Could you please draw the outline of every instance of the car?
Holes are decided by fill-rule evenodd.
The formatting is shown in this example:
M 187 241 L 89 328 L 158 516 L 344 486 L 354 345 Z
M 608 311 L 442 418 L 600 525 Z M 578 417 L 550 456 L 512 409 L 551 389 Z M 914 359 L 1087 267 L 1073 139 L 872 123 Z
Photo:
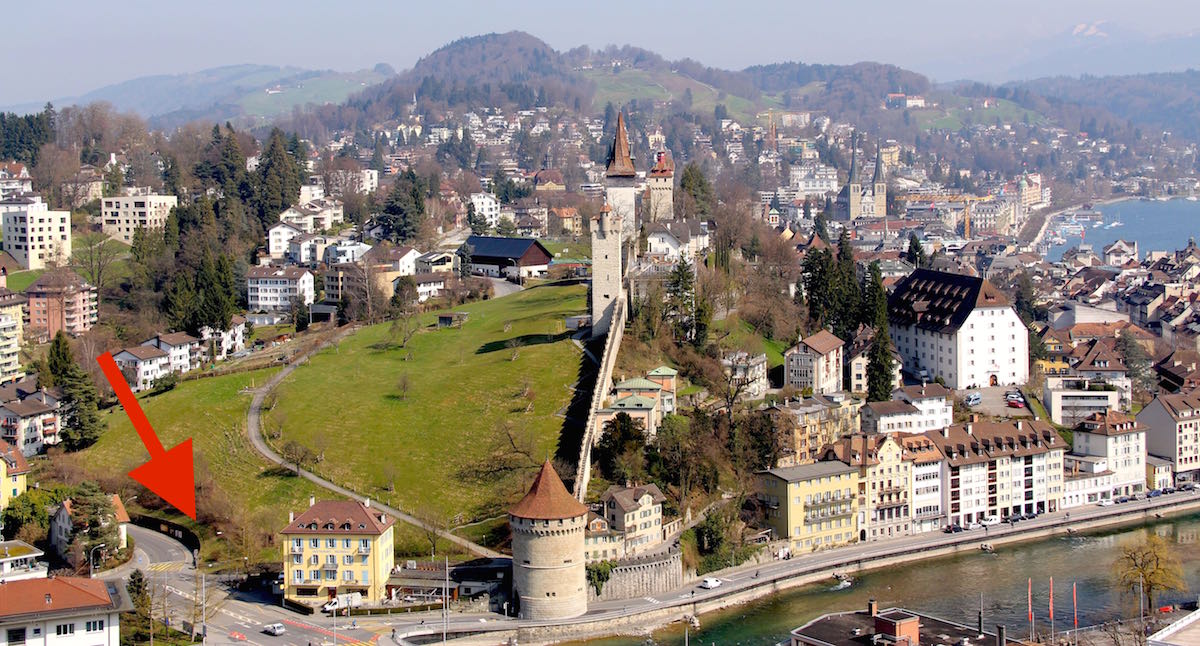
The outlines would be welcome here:
M 1130 501 L 1130 498 L 1125 496 L 1121 496 L 1115 499 L 1116 504 L 1121 504 L 1126 503 Z
M 1194 483 L 1186 483 L 1179 487 L 1179 491 L 1194 491 L 1195 487 Z
M 1015 524 L 1020 521 L 1023 520 L 1023 516 L 1018 514 L 1014 514 L 1004 518 L 1003 522 L 1009 524 Z
M 1025 408 L 1024 402 L 1020 400 L 1009 400 L 1006 405 L 1011 408 Z
M 263 627 L 263 632 L 274 636 L 278 636 L 282 635 L 286 632 L 285 627 L 282 623 L 272 623 L 274 624 L 269 624 Z
M 964 401 L 965 405 L 970 406 L 976 406 L 982 403 L 982 395 L 978 392 L 970 392 L 966 397 Z
M 699 587 L 706 589 L 714 589 L 720 586 L 722 582 L 719 578 L 711 577 L 707 577 L 702 580 Z
M 1147 498 L 1155 498 L 1163 495 L 1163 491 L 1156 489 L 1148 492 L 1146 495 Z
M 973 522 L 966 526 L 966 530 L 975 530 L 979 529 L 984 526 L 978 522 Z
M 1173 487 L 1166 487 L 1161 490 L 1163 494 L 1172 494 L 1176 493 L 1176 489 Z
M 1137 501 L 1142 499 L 1141 495 L 1135 493 L 1130 495 L 1129 498 L 1130 501 Z
M 980 520 L 980 524 L 983 526 L 989 526 L 998 525 L 1001 521 L 999 517 L 995 516 L 987 516 Z
M 1102 499 L 1098 502 L 1098 506 L 1103 507 L 1112 506 L 1114 503 L 1112 499 L 1106 499 Z
M 1012 391 L 1005 394 L 1005 399 L 1010 401 L 1015 400 L 1023 400 L 1024 398 L 1020 392 Z

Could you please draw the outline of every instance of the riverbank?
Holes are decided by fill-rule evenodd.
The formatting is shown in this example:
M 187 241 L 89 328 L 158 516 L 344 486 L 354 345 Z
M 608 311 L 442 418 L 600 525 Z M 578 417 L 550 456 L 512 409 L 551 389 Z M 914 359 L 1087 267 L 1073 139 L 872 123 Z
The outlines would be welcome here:
M 978 553 L 981 542 L 998 547 L 1060 536 L 1148 523 L 1160 518 L 1200 512 L 1200 494 L 1176 494 L 1172 496 L 1104 508 L 1094 507 L 1073 509 L 1069 520 L 1064 513 L 1047 514 L 1015 526 L 1001 526 L 953 535 L 921 535 L 818 552 L 786 561 L 771 561 L 709 574 L 721 578 L 722 586 L 712 591 L 689 587 L 652 598 L 593 604 L 586 616 L 564 621 L 534 623 L 511 620 L 488 620 L 467 631 L 461 629 L 459 643 L 493 644 L 513 636 L 521 643 L 544 644 L 622 635 L 641 636 L 681 620 L 738 606 L 817 582 L 831 581 L 834 572 L 854 575 L 940 557 Z M 401 631 L 406 636 L 412 637 L 433 632 L 426 630 Z
M 1041 243 L 1053 220 L 1057 217 L 1083 208 L 1085 204 L 1091 204 L 1093 208 L 1106 206 L 1126 201 L 1139 199 L 1132 196 L 1121 196 L 1100 200 L 1090 200 L 1086 202 L 1082 202 L 1057 209 L 1040 216 L 1044 218 L 1041 226 L 1034 238 L 1028 242 L 1029 246 L 1036 249 Z

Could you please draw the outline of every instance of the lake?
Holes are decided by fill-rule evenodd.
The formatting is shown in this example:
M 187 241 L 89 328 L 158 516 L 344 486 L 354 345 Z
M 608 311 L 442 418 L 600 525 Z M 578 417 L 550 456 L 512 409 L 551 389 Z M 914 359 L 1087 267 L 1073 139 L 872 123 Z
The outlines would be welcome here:
M 1167 201 L 1144 201 L 1135 199 L 1122 201 L 1100 206 L 1096 209 L 1104 214 L 1105 225 L 1094 229 L 1090 223 L 1085 223 L 1083 236 L 1066 236 L 1066 245 L 1053 245 L 1045 257 L 1052 262 L 1060 260 L 1066 250 L 1084 243 L 1091 245 L 1093 250 L 1099 255 L 1104 247 L 1118 239 L 1133 240 L 1138 243 L 1139 258 L 1144 257 L 1148 251 L 1173 251 L 1184 247 L 1190 237 L 1200 238 L 1200 202 L 1193 202 L 1182 199 L 1174 199 Z M 1107 228 L 1108 223 L 1121 222 L 1121 226 Z

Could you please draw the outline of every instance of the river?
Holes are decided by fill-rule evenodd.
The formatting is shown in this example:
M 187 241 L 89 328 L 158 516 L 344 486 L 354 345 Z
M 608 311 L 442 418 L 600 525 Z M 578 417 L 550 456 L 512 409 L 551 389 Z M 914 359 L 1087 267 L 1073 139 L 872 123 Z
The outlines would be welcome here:
M 1065 236 L 1066 245 L 1052 245 L 1046 256 L 1051 262 L 1060 260 L 1066 249 L 1088 243 L 1096 253 L 1100 254 L 1103 248 L 1117 239 L 1133 240 L 1138 243 L 1139 257 L 1144 257 L 1148 251 L 1171 251 L 1183 248 L 1191 237 L 1200 238 L 1200 202 L 1192 202 L 1181 198 L 1165 201 L 1125 200 L 1097 206 L 1104 216 L 1105 225 L 1094 229 L 1091 223 L 1085 223 L 1084 235 Z M 1106 226 L 1117 221 L 1122 225 L 1111 228 Z M 1056 228 L 1052 224 L 1048 230 L 1052 231 Z
M 1071 620 L 1071 584 L 1077 583 L 1080 627 L 1095 624 L 1117 617 L 1137 615 L 1137 597 L 1120 590 L 1114 581 L 1113 566 L 1122 546 L 1136 544 L 1152 531 L 1166 538 L 1181 562 L 1189 591 L 1161 594 L 1162 604 L 1195 600 L 1200 591 L 1200 514 L 1132 528 L 997 547 L 996 554 L 974 553 L 917 562 L 863 574 L 849 589 L 830 591 L 832 583 L 808 586 L 733 608 L 701 616 L 701 630 L 691 632 L 692 644 L 773 645 L 787 638 L 792 629 L 826 612 L 865 609 L 869 598 L 877 598 L 881 608 L 900 606 L 954 621 L 974 625 L 983 591 L 984 622 L 990 631 L 998 622 L 1006 625 L 1014 638 L 1029 630 L 1026 613 L 1027 582 L 1032 577 L 1035 618 L 1040 632 L 1048 620 L 1049 577 L 1055 578 L 1055 615 L 1057 629 L 1068 628 Z M 683 644 L 683 627 L 678 625 L 655 632 L 652 639 L 658 645 Z M 636 646 L 645 640 L 624 638 L 589 641 L 602 646 Z

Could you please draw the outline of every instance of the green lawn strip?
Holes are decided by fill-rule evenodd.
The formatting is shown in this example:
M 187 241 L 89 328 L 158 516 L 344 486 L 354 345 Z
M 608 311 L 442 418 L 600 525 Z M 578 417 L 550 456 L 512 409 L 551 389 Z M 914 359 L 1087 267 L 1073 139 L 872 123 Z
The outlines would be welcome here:
M 431 512 L 448 519 L 462 513 L 462 522 L 494 514 L 527 487 L 522 474 L 475 477 L 502 436 L 502 424 L 508 421 L 518 439 L 529 446 L 532 460 L 554 455 L 564 419 L 555 415 L 568 404 L 580 361 L 580 352 L 564 332 L 563 317 L 585 311 L 585 286 L 543 286 L 500 299 L 455 307 L 470 314 L 462 329 L 436 329 L 434 313 L 421 316 L 422 330 L 410 340 L 407 348 L 390 347 L 389 323 L 367 327 L 314 357 L 285 380 L 277 390 L 277 404 L 268 417 L 267 428 L 283 426 L 283 436 L 276 445 L 292 439 L 326 455 L 316 470 L 327 478 L 411 512 Z M 528 400 L 519 396 L 526 380 L 534 394 L 532 412 L 525 412 Z M 522 339 L 524 344 L 515 350 L 507 345 L 510 339 Z

